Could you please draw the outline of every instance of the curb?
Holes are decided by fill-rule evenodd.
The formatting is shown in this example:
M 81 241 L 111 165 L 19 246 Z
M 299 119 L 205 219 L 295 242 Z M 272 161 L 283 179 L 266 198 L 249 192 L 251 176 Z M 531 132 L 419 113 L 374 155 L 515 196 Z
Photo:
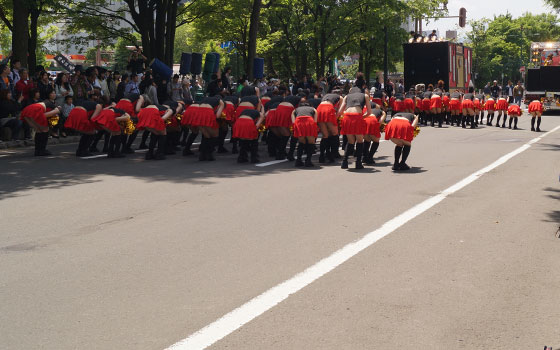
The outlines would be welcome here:
M 10 141 L 0 142 L 0 149 L 10 149 L 17 148 L 34 147 L 34 140 L 17 140 L 15 141 Z M 49 138 L 48 145 L 66 144 L 75 143 L 79 142 L 80 136 L 68 136 L 65 138 Z

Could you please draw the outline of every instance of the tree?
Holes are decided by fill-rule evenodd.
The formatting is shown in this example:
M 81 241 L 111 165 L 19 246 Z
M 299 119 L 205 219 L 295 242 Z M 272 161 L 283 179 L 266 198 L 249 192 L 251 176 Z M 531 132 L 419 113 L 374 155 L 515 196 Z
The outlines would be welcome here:
M 467 35 L 468 40 L 473 49 L 473 69 L 475 73 L 475 85 L 481 86 L 495 79 L 500 81 L 503 73 L 505 79 L 516 80 L 520 79 L 519 67 L 528 65 L 530 60 L 530 46 L 532 41 L 547 41 L 556 40 L 560 35 L 560 27 L 557 23 L 559 19 L 553 14 L 543 14 L 535 15 L 527 13 L 515 19 L 509 14 L 498 16 L 491 19 L 485 19 L 471 22 L 472 29 Z
M 137 44 L 133 33 L 139 33 L 144 54 L 150 59 L 157 58 L 171 66 L 173 61 L 176 28 L 189 23 L 219 9 L 207 6 L 205 0 L 192 0 L 185 2 L 178 0 L 124 0 L 118 5 L 114 5 L 108 0 L 82 0 L 74 1 L 66 0 L 65 10 L 67 11 L 70 22 L 71 30 L 76 33 L 81 32 L 87 33 L 83 40 L 100 39 L 105 41 L 110 40 L 114 43 L 116 38 L 122 37 L 128 39 L 131 44 Z M 191 16 L 191 9 L 195 7 L 199 10 Z

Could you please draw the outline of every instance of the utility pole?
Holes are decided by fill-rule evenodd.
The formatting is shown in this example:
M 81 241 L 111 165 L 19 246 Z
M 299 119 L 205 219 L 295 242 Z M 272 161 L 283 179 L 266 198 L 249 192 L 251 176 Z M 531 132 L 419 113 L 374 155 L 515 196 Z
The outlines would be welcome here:
M 388 35 L 387 26 L 384 26 L 384 30 L 383 28 L 384 34 L 384 88 L 386 89 L 388 81 Z

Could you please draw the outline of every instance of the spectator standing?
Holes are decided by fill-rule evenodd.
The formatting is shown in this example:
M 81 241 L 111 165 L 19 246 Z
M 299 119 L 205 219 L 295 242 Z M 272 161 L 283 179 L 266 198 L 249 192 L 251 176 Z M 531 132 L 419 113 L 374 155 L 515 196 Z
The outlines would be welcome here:
M 129 81 L 129 77 L 127 73 L 123 74 L 121 79 L 117 86 L 116 90 L 115 101 L 120 101 L 124 96 L 126 87 Z
M 140 91 L 138 87 L 139 76 L 133 73 L 132 73 L 130 77 L 130 79 L 126 86 L 125 91 L 125 95 L 128 94 L 140 94 Z
M 210 82 L 208 85 L 207 90 L 206 92 L 209 97 L 212 97 L 217 95 L 221 93 L 222 89 L 222 80 L 218 78 L 216 74 L 213 74 Z
M 511 80 L 509 80 L 508 83 L 504 89 L 505 91 L 505 93 L 508 99 L 508 103 L 510 104 L 513 103 L 513 91 L 514 87 Z
M 222 82 L 222 86 L 227 92 L 231 92 L 231 76 L 230 78 L 231 72 L 231 67 L 226 67 L 223 72 L 221 78 Z
M 129 57 L 129 66 L 131 73 L 131 74 L 135 74 L 139 76 L 140 77 L 142 77 L 144 73 L 144 65 L 146 60 L 147 62 L 147 57 L 142 54 L 142 52 L 138 46 L 136 46 L 136 50 L 132 51 Z
M 189 104 L 193 102 L 194 100 L 191 93 L 190 86 L 191 86 L 190 83 L 189 79 L 185 78 L 184 77 L 182 84 L 182 90 L 183 98 L 185 102 L 191 102 L 187 104 Z
M 376 91 L 380 91 L 382 89 L 382 85 L 379 81 L 379 78 L 376 78 L 375 80 L 374 87 Z
M 524 93 L 524 89 L 521 83 L 521 81 L 518 81 L 516 86 L 514 87 L 513 91 L 514 99 L 515 103 L 519 106 L 521 106 L 521 101 Z
M 81 66 L 76 66 L 74 74 L 71 78 L 70 81 L 71 86 L 74 92 L 74 96 L 77 100 L 86 99 L 87 99 L 87 87 L 85 81 L 85 80 Z
M 0 127 L 6 127 L 11 129 L 11 139 L 16 140 L 19 136 L 20 129 L 23 127 L 23 122 L 19 120 L 18 115 L 21 110 L 21 102 L 24 98 L 20 96 L 17 101 L 14 100 L 10 91 L 6 89 L 0 90 Z
M 39 73 L 38 87 L 40 94 L 40 98 L 43 100 L 49 99 L 48 98 L 51 91 L 54 91 L 54 84 L 49 80 L 49 76 L 47 72 L 43 71 Z
M 12 96 L 14 95 L 14 86 L 13 82 L 10 77 L 10 70 L 6 64 L 1 64 L 0 67 L 0 90 L 9 90 Z
M 499 85 L 498 87 L 498 83 L 497 80 L 494 80 L 493 84 L 490 88 L 490 93 L 493 98 L 497 101 L 497 100 L 499 97 L 501 89 Z
M 56 100 L 55 103 L 58 106 L 63 106 L 66 96 L 73 96 L 73 91 L 68 81 L 68 75 L 65 73 L 58 73 L 55 83 Z
M 108 73 L 106 69 L 102 67 L 98 69 L 99 75 L 97 80 L 97 84 L 98 84 L 101 90 L 102 96 L 106 96 L 110 98 L 110 93 L 107 80 L 107 75 Z
M 118 101 L 116 100 L 117 90 L 118 85 L 120 82 L 120 74 L 117 70 L 112 74 L 109 73 L 108 77 L 107 75 L 107 82 L 111 101 Z
M 157 93 L 158 101 L 164 102 L 170 99 L 170 95 L 168 92 L 170 84 L 167 78 L 160 78 L 156 81 L 157 89 Z
M 179 79 L 180 79 L 179 75 L 175 74 L 172 79 L 172 82 L 168 85 L 168 89 L 169 95 L 170 95 L 172 100 L 176 102 L 181 101 L 183 101 L 184 97 L 183 96 L 183 89 L 182 84 Z M 222 81 L 222 87 L 223 85 L 223 79 Z
M 17 96 L 23 96 L 24 100 L 30 99 L 29 98 L 30 91 L 35 87 L 35 86 L 33 82 L 29 77 L 29 72 L 24 68 L 23 68 L 19 70 L 20 75 L 20 79 L 15 86 L 15 89 L 17 93 Z
M 483 90 L 484 94 L 487 96 L 489 96 L 491 93 L 491 88 L 490 90 L 491 84 L 489 81 L 485 86 Z
M 12 60 L 11 63 L 11 67 L 10 78 L 11 78 L 14 85 L 20 80 L 20 76 L 21 64 L 20 60 Z

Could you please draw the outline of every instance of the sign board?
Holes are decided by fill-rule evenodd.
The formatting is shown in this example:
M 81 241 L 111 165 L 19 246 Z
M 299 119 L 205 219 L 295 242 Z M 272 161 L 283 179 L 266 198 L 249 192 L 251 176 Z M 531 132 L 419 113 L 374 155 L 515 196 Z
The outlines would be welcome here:
M 71 73 L 73 73 L 75 69 L 75 65 L 70 62 L 66 57 L 60 54 L 57 54 L 54 58 L 54 59 L 60 67 L 64 68 L 67 71 Z
M 523 67 L 520 67 L 519 72 L 521 73 L 525 72 L 525 66 L 521 66 Z

